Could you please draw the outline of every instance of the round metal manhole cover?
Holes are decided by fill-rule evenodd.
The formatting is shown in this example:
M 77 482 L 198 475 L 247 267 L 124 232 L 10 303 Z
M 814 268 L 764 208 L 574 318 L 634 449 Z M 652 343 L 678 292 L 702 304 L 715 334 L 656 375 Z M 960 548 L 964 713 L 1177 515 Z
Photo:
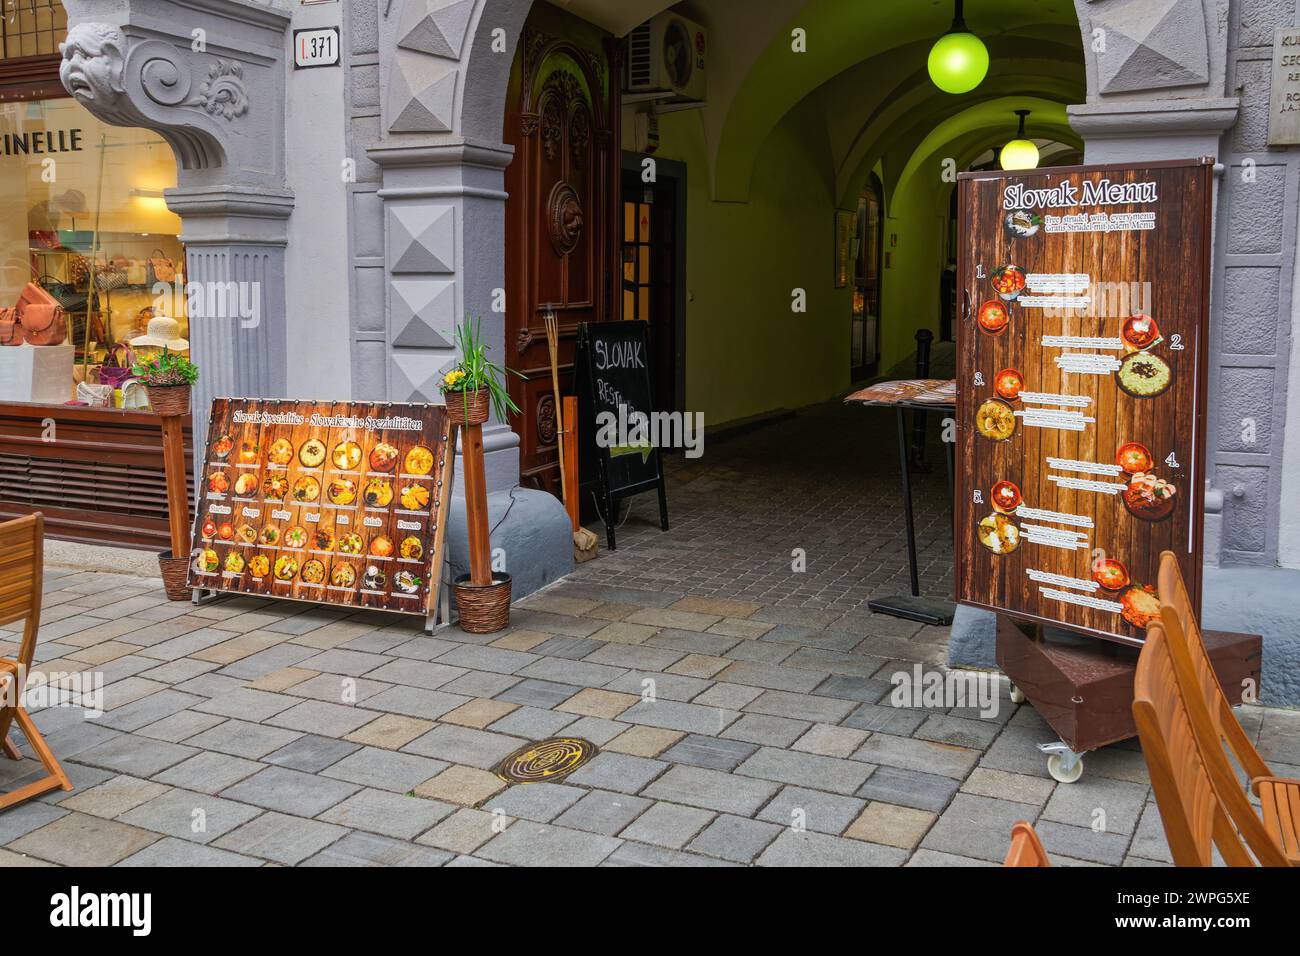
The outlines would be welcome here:
M 578 769 L 594 757 L 600 751 L 592 742 L 580 738 L 552 738 L 527 745 L 508 756 L 499 764 L 495 772 L 503 780 L 513 783 L 526 783 L 549 782 L 563 778 Z

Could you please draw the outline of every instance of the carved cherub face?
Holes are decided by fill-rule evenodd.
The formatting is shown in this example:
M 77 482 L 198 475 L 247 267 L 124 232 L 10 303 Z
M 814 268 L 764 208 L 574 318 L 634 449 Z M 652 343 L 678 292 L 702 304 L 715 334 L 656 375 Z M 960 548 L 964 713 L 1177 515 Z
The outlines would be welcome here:
M 66 40 L 59 45 L 63 58 L 60 67 L 60 79 L 64 87 L 80 102 L 106 104 L 124 92 L 122 80 L 126 42 L 122 33 L 114 27 L 100 23 L 82 23 L 70 28 Z

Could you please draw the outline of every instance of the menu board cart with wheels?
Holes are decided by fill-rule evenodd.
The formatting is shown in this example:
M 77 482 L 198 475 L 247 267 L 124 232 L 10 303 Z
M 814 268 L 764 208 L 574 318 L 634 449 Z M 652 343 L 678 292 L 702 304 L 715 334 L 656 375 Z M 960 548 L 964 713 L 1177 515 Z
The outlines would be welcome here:
M 1046 746 L 1057 780 L 1079 779 L 1081 752 L 1131 735 L 1132 668 L 1149 622 L 1159 616 L 1158 573 L 1161 551 L 1173 552 L 1198 612 L 1201 592 L 1213 159 L 1206 158 L 1132 166 L 1106 165 L 960 175 L 958 277 L 962 310 L 958 331 L 956 595 L 959 602 L 999 614 L 997 659 L 1011 680 L 1062 738 Z

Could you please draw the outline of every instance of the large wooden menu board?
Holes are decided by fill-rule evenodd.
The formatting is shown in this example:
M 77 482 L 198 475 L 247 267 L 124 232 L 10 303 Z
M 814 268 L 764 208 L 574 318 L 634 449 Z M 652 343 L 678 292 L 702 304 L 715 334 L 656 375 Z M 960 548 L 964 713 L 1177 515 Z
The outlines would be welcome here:
M 956 598 L 963 603 L 1128 644 L 1141 645 L 1147 623 L 1158 614 L 1157 575 L 1161 552 L 1173 551 L 1198 609 L 1201 583 L 1206 372 L 1213 165 L 1209 159 L 1138 167 L 1092 166 L 1009 174 L 976 172 L 959 178 L 959 284 L 965 303 L 958 333 L 958 461 L 956 544 Z
M 430 616 L 436 604 L 440 561 L 450 497 L 453 453 L 449 453 L 449 425 L 443 406 L 230 399 L 217 399 L 212 405 L 206 455 L 195 482 L 198 495 L 189 583 L 194 588 Z

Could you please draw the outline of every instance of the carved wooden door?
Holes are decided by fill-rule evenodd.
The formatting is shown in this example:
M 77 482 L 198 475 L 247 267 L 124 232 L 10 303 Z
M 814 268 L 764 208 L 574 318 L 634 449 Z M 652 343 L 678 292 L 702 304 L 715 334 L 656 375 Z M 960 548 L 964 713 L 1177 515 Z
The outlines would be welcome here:
M 557 421 L 545 324 L 546 311 L 554 309 L 560 326 L 559 364 L 562 391 L 572 395 L 572 367 L 577 324 L 617 319 L 613 298 L 616 241 L 615 218 L 619 209 L 618 96 L 617 48 L 611 40 L 603 53 L 584 43 L 534 29 L 526 29 L 506 114 L 505 140 L 517 150 L 507 174 L 507 278 L 506 359 L 528 379 L 511 378 L 510 392 L 522 412 L 510 422 L 521 439 L 521 484 L 560 494 Z

